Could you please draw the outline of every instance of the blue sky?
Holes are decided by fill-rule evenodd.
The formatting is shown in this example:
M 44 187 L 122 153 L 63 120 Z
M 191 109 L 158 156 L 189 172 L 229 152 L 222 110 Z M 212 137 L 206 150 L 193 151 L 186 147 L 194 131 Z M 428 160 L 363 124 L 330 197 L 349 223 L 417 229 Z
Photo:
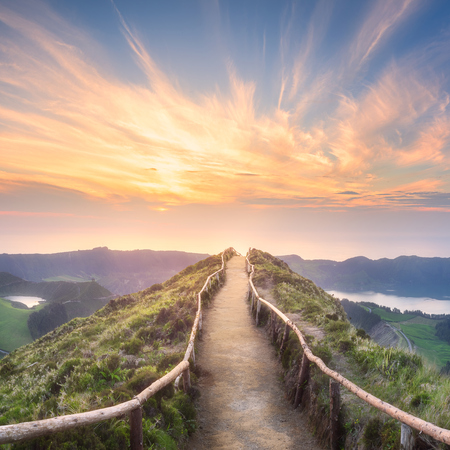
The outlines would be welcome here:
M 374 258 L 414 254 L 425 256 L 449 256 L 450 169 L 450 3 L 442 0 L 314 1 L 76 1 L 0 1 L 0 230 L 2 237 L 0 251 L 8 253 L 54 252 L 105 245 L 115 249 L 143 248 L 217 252 L 232 244 L 242 250 L 251 245 L 277 254 L 296 253 L 304 257 L 343 259 L 360 254 Z

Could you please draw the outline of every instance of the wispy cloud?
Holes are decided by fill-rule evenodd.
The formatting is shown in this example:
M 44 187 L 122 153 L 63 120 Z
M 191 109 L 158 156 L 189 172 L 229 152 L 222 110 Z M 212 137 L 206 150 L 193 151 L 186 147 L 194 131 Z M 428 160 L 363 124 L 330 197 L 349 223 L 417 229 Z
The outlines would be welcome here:
M 329 66 L 315 62 L 314 54 L 324 38 L 332 9 L 328 2 L 319 2 L 303 41 L 292 39 L 292 23 L 288 23 L 281 41 L 283 66 L 279 96 L 271 110 L 259 108 L 259 86 L 255 80 L 245 80 L 233 62 L 228 63 L 228 87 L 189 95 L 155 63 L 139 35 L 116 9 L 124 38 L 147 81 L 144 85 L 125 83 L 102 71 L 85 51 L 92 40 L 59 17 L 55 22 L 47 20 L 50 10 L 39 22 L 0 5 L 0 20 L 8 30 L 1 43 L 0 94 L 4 100 L 0 109 L 0 137 L 3 190 L 13 191 L 22 182 L 33 182 L 75 191 L 116 204 L 138 197 L 157 209 L 190 203 L 216 204 L 239 202 L 261 206 L 338 208 L 364 206 L 403 207 L 414 184 L 421 183 L 408 205 L 412 207 L 447 207 L 445 192 L 449 190 L 449 180 L 441 173 L 449 167 L 449 100 L 440 77 L 422 73 L 413 57 L 391 62 L 376 78 L 353 91 L 346 89 L 346 74 L 355 64 L 359 67 L 368 63 L 374 53 L 414 8 L 414 1 L 404 0 L 398 3 L 378 1 L 347 50 L 347 72 L 341 65 Z M 420 189 L 438 194 L 419 196 Z M 441 175 L 442 179 L 431 187 L 431 180 Z M 389 195 L 400 190 L 403 194 Z

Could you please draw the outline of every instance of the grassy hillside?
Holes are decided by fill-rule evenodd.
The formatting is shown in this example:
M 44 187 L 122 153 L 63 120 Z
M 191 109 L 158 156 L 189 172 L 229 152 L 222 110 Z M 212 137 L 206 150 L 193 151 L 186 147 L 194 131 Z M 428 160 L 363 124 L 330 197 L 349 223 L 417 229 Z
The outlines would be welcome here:
M 419 355 L 398 349 L 386 349 L 371 341 L 363 330 L 357 330 L 349 322 L 339 302 L 309 281 L 295 273 L 283 262 L 264 252 L 253 250 L 250 259 L 256 269 L 255 284 L 261 288 L 269 288 L 280 309 L 291 314 L 292 320 L 297 321 L 300 329 L 309 329 L 306 338 L 313 352 L 329 366 L 377 397 L 410 413 L 444 428 L 450 428 L 450 412 L 448 406 L 450 395 L 450 379 L 431 366 Z M 381 448 L 400 449 L 400 424 L 382 413 L 368 406 L 358 398 L 342 389 L 340 422 L 342 438 L 341 443 L 342 448 Z M 329 389 L 329 379 L 313 365 L 311 369 L 312 378 L 306 389 L 303 406 L 310 414 L 312 426 L 317 434 L 325 440 L 328 435 Z M 303 350 L 291 332 L 282 359 L 285 383 L 290 399 L 295 393 L 300 360 Z M 438 448 L 431 438 L 415 433 L 417 448 Z M 284 327 L 277 327 L 277 346 L 281 343 Z M 431 337 L 425 327 L 421 336 L 415 336 L 417 340 Z M 410 332 L 408 325 L 397 322 L 406 332 Z M 389 316 L 393 320 L 399 317 Z
M 196 295 L 209 275 L 221 267 L 221 256 L 213 256 L 188 267 L 165 283 L 155 285 L 139 293 L 117 298 L 88 318 L 73 320 L 30 344 L 15 351 L 3 359 L 0 365 L 0 424 L 26 421 L 91 410 L 128 400 L 181 361 L 197 307 Z M 145 404 L 143 424 L 145 448 L 175 449 L 195 427 L 195 411 L 188 396 L 169 387 Z M 129 421 L 125 417 L 94 426 L 55 435 L 21 445 L 16 443 L 12 448 L 35 448 L 58 449 L 62 448 L 121 449 L 129 447 Z
M 39 306 L 34 309 L 23 309 L 15 308 L 12 306 L 10 301 L 0 298 L 0 348 L 7 351 L 11 351 L 19 347 L 32 342 L 32 338 L 27 325 L 28 318 L 31 313 L 43 307 Z

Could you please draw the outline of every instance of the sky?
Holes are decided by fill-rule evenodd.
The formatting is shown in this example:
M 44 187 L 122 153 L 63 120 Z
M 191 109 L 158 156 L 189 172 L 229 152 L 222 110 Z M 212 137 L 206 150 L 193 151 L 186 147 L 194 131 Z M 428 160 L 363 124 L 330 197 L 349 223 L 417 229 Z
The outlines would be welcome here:
M 124 0 L 0 0 L 0 253 L 52 253 L 105 246 L 119 250 L 144 249 L 218 253 L 231 245 L 244 254 L 250 246 L 278 255 L 297 254 L 306 259 L 343 259 L 361 255 L 374 259 L 407 255 L 450 257 L 450 3 L 446 0 L 314 0 L 192 0 L 188 1 Z

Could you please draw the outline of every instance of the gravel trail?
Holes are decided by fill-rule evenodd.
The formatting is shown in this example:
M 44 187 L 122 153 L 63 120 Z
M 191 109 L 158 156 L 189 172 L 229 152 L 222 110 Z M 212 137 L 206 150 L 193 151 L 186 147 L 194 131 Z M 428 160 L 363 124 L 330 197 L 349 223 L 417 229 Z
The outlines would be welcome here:
M 307 429 L 306 419 L 300 411 L 295 411 L 285 398 L 284 390 L 280 378 L 280 364 L 263 330 L 256 328 L 251 317 L 246 299 L 247 289 L 247 275 L 245 271 L 245 258 L 236 256 L 227 262 L 227 280 L 213 301 L 209 309 L 204 311 L 203 328 L 203 337 L 199 345 L 197 363 L 201 370 L 199 385 L 201 395 L 198 401 L 199 413 L 199 428 L 189 442 L 188 448 L 196 450 L 217 449 L 308 449 L 317 450 L 322 449 Z

